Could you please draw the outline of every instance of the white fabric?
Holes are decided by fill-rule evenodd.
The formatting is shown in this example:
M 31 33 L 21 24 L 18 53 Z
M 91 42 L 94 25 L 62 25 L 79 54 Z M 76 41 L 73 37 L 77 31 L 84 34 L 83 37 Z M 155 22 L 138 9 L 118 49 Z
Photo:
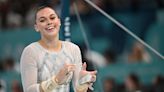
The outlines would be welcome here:
M 24 50 L 21 57 L 21 63 L 20 61 L 21 69 L 21 75 L 24 92 L 40 92 L 39 89 L 41 82 L 49 82 L 50 79 L 58 73 L 65 63 L 70 64 L 76 64 L 76 71 L 70 75 L 70 78 L 68 82 L 67 80 L 67 83 L 53 89 L 52 92 L 69 92 L 70 88 L 70 82 L 72 79 L 74 90 L 76 85 L 78 84 L 78 79 L 80 70 L 82 69 L 82 65 L 81 54 L 80 50 L 78 46 L 70 42 L 68 42 L 62 41 L 62 49 L 58 52 L 50 52 L 44 48 L 37 42 L 35 42 L 27 46 Z
M 97 66 L 100 67 L 104 67 L 108 64 L 106 63 L 107 61 L 104 56 L 99 53 L 95 51 L 93 51 L 89 50 L 91 51 L 86 51 L 85 56 L 86 58 Z

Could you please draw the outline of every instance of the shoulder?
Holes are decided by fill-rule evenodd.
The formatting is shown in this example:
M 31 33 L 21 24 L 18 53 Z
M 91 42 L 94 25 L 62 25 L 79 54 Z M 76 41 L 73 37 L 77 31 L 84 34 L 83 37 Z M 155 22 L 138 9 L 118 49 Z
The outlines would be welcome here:
M 35 49 L 37 47 L 37 43 L 35 42 L 33 43 L 32 43 L 26 46 L 23 51 L 21 55 L 21 62 L 28 62 L 30 63 L 31 60 L 32 63 L 36 63 L 32 61 L 38 61 L 40 53 L 41 52 L 37 52 L 39 51 Z M 27 61 L 27 60 L 28 60 L 29 61 Z
M 23 53 L 30 53 L 35 52 L 35 48 L 37 47 L 37 43 L 35 42 L 32 43 L 28 45 L 24 48 Z
M 63 45 L 64 43 L 65 48 L 72 49 L 77 49 L 75 50 L 79 49 L 79 46 L 71 42 L 66 41 L 62 41 Z
M 38 53 L 35 49 L 35 47 L 36 43 L 32 43 L 30 44 L 24 48 L 23 52 L 22 52 L 20 61 L 21 69 L 24 69 L 25 67 L 30 65 L 31 66 L 32 65 L 37 66 L 38 57 Z
M 64 41 L 61 43 L 63 43 L 65 50 L 65 51 L 70 53 L 74 56 L 80 55 L 81 54 L 81 50 L 80 50 L 79 46 L 71 42 Z

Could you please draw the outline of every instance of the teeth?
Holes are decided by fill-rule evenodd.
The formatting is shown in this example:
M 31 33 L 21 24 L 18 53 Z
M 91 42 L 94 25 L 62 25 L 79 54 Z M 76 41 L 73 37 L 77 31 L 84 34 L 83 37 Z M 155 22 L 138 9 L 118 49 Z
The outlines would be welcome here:
M 48 27 L 47 29 L 49 30 L 55 28 L 53 27 Z

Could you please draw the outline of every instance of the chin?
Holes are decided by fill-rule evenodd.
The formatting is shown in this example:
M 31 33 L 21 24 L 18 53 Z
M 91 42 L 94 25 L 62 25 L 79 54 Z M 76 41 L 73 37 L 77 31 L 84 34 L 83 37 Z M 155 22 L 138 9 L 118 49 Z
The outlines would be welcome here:
M 48 36 L 50 36 L 54 37 L 58 35 L 58 32 L 51 32 L 53 33 L 48 33 Z
M 53 36 L 51 37 L 57 36 L 58 33 L 48 33 L 47 37 L 48 36 Z

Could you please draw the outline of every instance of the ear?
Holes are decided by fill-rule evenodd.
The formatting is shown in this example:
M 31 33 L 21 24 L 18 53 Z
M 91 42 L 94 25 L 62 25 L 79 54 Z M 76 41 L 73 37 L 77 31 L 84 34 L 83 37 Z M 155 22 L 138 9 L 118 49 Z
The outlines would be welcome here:
M 39 32 L 39 30 L 36 24 L 34 26 L 36 32 Z

